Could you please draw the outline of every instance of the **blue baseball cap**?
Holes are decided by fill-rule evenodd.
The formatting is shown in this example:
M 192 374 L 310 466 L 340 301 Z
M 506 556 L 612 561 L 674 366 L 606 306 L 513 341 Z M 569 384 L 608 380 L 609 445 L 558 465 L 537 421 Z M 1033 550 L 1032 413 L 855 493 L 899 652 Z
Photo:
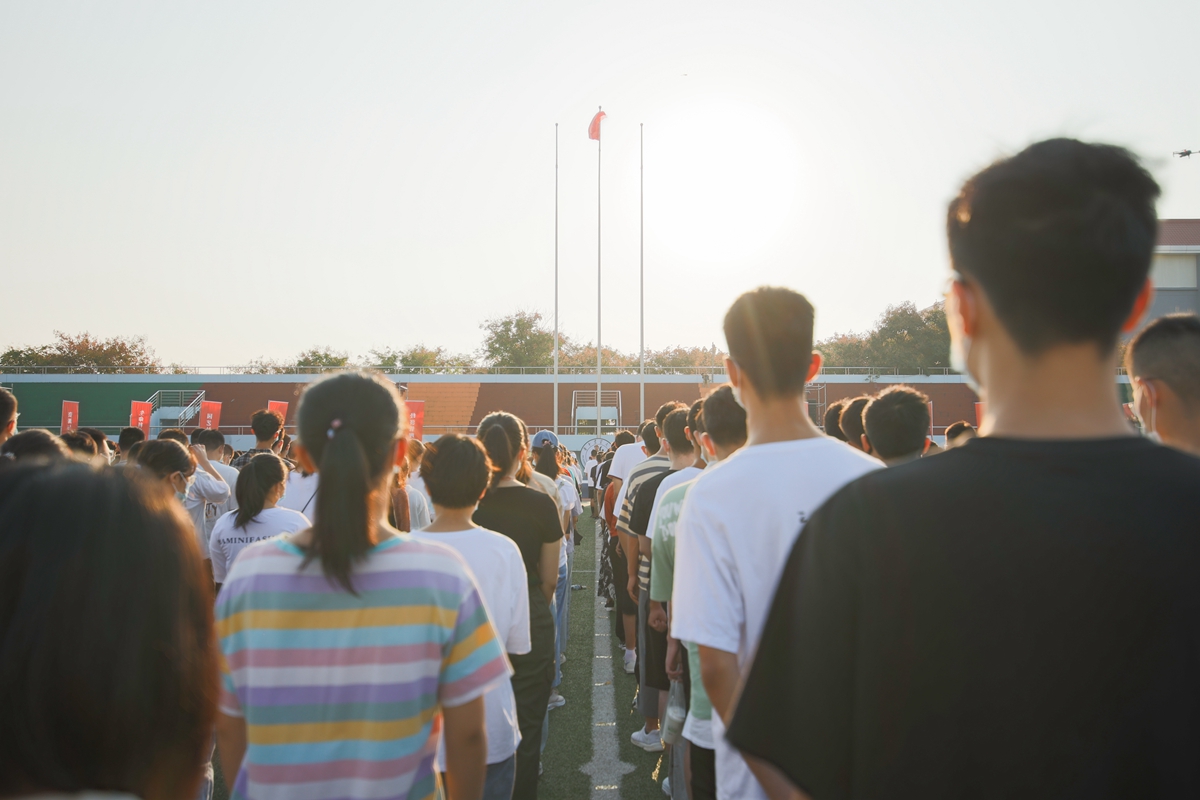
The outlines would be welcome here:
M 543 430 L 535 433 L 531 440 L 531 445 L 533 449 L 538 449 L 548 444 L 557 448 L 559 443 L 558 438 L 552 431 Z

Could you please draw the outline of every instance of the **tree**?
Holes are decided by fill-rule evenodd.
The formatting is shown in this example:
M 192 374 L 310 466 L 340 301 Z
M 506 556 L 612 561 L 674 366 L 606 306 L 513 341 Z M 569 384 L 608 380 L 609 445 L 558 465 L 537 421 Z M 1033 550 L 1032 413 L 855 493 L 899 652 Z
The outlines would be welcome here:
M 0 355 L 0 365 L 11 367 L 71 367 L 76 372 L 96 373 L 101 372 L 140 373 L 161 371 L 161 363 L 143 337 L 139 336 L 99 339 L 86 332 L 74 336 L 55 330 L 52 344 L 19 348 L 11 347 Z
M 924 368 L 944 368 L 949 366 L 949 334 L 943 305 L 939 303 L 919 311 L 911 301 L 887 308 L 879 318 L 874 328 L 866 333 L 838 334 L 816 343 L 816 347 L 825 357 L 827 366 L 840 367 L 895 367 L 900 374 L 918 374 Z
M 318 368 L 329 369 L 344 368 L 350 365 L 350 355 L 344 351 L 338 351 L 326 346 L 320 348 L 314 347 L 299 354 L 292 365 L 297 368 Z
M 474 366 L 474 360 L 470 355 L 450 353 L 445 347 L 430 348 L 422 344 L 403 349 L 383 348 L 369 350 L 368 365 L 395 370 L 405 370 L 419 368 L 427 368 L 443 370 L 464 370 Z
M 689 368 L 723 368 L 726 353 L 718 348 L 714 344 L 708 348 L 676 346 L 656 351 L 651 349 L 646 352 L 646 365 L 660 370 L 667 370 Z
M 484 341 L 479 352 L 481 360 L 489 367 L 544 367 L 553 365 L 554 333 L 543 325 L 541 314 L 537 312 L 519 311 L 512 314 L 485 321 L 480 327 L 485 331 Z M 560 345 L 566 339 L 560 335 Z

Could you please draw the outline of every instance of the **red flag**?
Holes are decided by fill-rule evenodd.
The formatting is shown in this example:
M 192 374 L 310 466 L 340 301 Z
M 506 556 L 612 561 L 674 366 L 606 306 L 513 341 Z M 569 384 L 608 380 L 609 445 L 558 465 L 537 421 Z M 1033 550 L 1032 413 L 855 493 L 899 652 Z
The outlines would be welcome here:
M 132 401 L 131 406 L 131 410 L 130 427 L 134 427 L 143 431 L 147 438 L 150 438 L 151 419 L 153 411 L 153 406 L 151 402 L 137 401 Z
M 76 430 L 78 426 L 79 402 L 75 401 L 63 401 L 62 406 L 62 411 L 60 433 L 65 433 Z
M 286 422 L 288 409 L 288 402 L 284 401 L 268 401 L 268 411 L 278 412 L 281 416 L 285 423 Z
M 424 401 L 420 401 L 408 400 L 406 404 L 409 420 L 409 429 L 408 434 L 409 438 L 420 440 L 423 436 L 424 408 Z
M 202 401 L 200 412 L 200 427 L 207 430 L 215 430 L 219 428 L 219 425 L 222 403 L 217 401 Z
M 983 402 L 975 402 L 975 408 L 977 424 L 976 427 L 981 426 L 984 417 L 986 413 L 986 404 Z
M 593 118 L 589 126 L 588 133 L 590 139 L 599 141 L 600 139 L 601 121 L 607 116 L 601 109 Z

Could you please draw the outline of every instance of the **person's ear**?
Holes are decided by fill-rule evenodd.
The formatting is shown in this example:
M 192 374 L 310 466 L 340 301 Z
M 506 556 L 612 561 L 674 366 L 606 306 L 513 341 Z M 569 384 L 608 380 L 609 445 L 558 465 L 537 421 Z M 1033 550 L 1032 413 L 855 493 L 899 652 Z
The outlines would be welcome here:
M 743 380 L 737 363 L 727 356 L 724 359 L 725 368 L 728 375 L 730 384 L 736 388 L 740 388 Z
M 922 455 L 924 455 L 929 449 L 933 441 L 928 437 L 926 437 L 924 445 L 922 449 Z
M 1138 327 L 1152 303 L 1154 296 L 1154 287 L 1151 279 L 1147 278 L 1136 298 L 1132 309 L 1121 329 L 1122 333 L 1131 333 Z
M 309 451 L 298 442 L 294 444 L 292 451 L 292 456 L 294 460 L 298 461 L 303 471 L 309 474 L 313 474 L 317 472 L 317 467 Z
M 872 448 L 868 437 L 865 433 L 860 436 L 863 452 L 870 454 L 872 453 Z
M 979 305 L 976 288 L 962 280 L 954 280 L 951 285 L 950 293 L 961 324 L 963 334 L 972 338 L 977 335 L 979 326 Z
M 822 354 L 814 350 L 812 356 L 809 369 L 806 378 L 806 382 L 813 380 L 819 373 L 823 365 L 824 360 Z
M 649 456 L 649 452 L 647 447 L 644 444 L 640 446 L 642 450 L 645 455 Z
M 706 432 L 702 432 L 700 435 L 700 444 L 702 449 L 706 456 L 710 458 L 716 456 L 715 444 L 710 435 Z

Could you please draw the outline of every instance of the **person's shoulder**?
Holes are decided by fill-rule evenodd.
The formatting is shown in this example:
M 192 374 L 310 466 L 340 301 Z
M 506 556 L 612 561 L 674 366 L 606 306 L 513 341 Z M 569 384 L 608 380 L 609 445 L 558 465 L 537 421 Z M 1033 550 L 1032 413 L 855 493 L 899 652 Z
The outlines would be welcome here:
M 474 534 L 480 542 L 489 548 L 499 557 L 517 561 L 523 564 L 523 558 L 519 547 L 514 540 L 509 537 L 485 527 L 480 527 L 473 530 Z
M 308 518 L 300 512 L 293 509 L 280 506 L 276 506 L 269 510 L 279 523 L 286 524 L 299 525 L 305 527 L 309 526 L 310 522 Z M 237 512 L 230 512 L 231 515 Z
M 225 583 L 230 584 L 259 575 L 274 574 L 291 575 L 297 573 L 297 562 L 303 561 L 303 553 L 293 545 L 277 537 L 251 543 L 241 550 L 232 566 L 228 571 Z
M 214 538 L 227 532 L 233 525 L 236 518 L 237 511 L 233 510 L 225 513 L 218 517 L 214 523 L 213 529 L 210 536 Z

